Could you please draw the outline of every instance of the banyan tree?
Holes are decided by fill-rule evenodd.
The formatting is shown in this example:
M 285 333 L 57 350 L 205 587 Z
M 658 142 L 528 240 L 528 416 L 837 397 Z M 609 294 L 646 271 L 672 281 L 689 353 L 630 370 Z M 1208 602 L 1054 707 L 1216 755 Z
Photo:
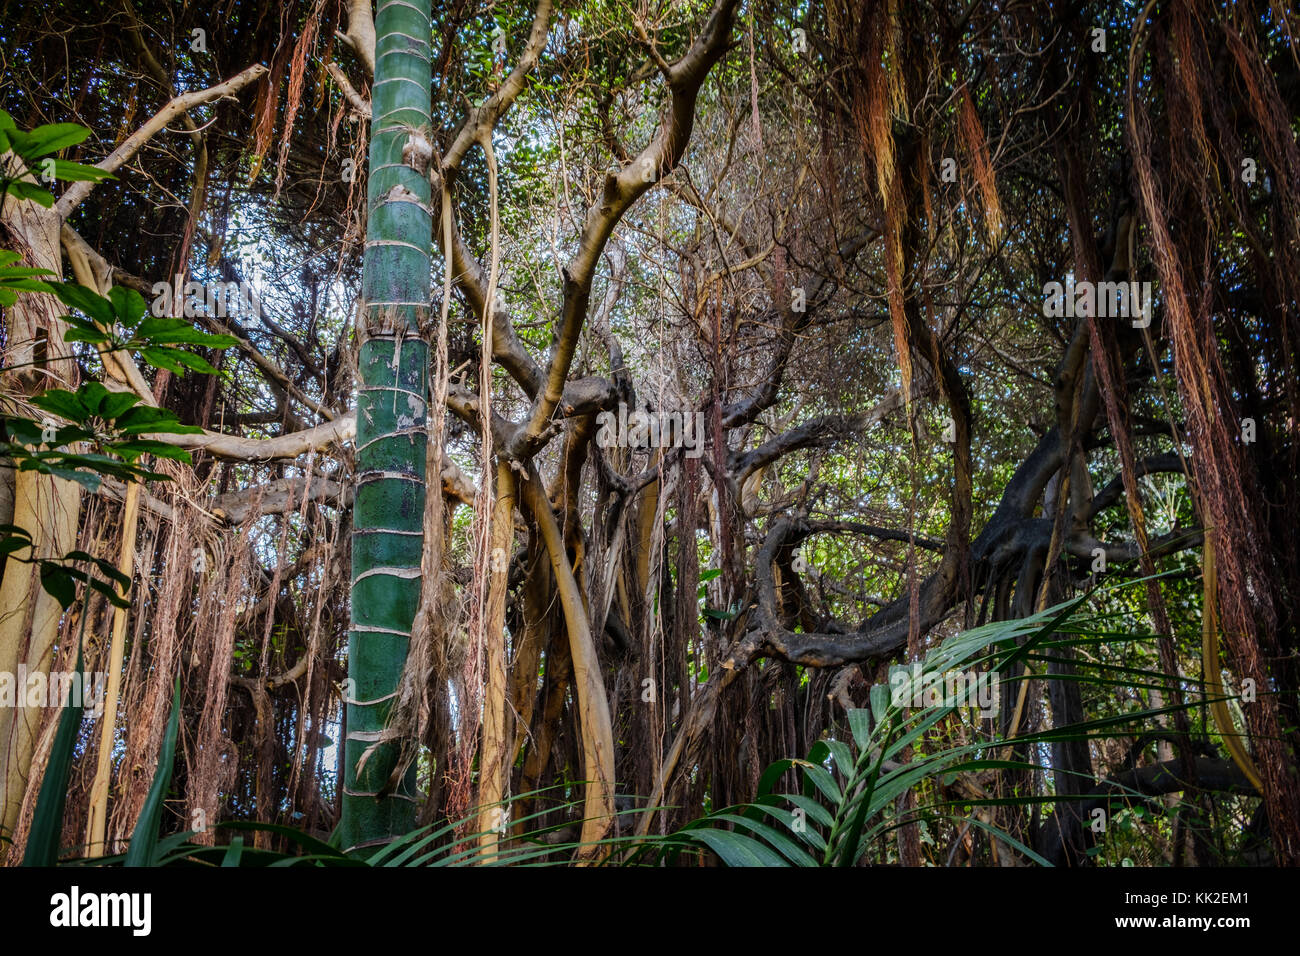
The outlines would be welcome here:
M 68 774 L 57 847 L 72 858 L 124 852 L 162 779 L 160 827 L 198 854 L 241 831 L 257 851 L 294 852 L 279 823 L 356 854 L 419 831 L 466 863 L 520 852 L 568 862 L 737 862 L 742 833 L 772 859 L 947 865 L 1300 863 L 1300 556 L 1300 385 L 1300 21 L 1285 4 L 1256 2 L 740 2 L 233 1 L 222 8 L 120 0 L 105 4 L 4 5 L 0 31 L 1 308 L 0 855 L 15 865 L 46 826 L 41 781 Z M 992 703 L 889 694 L 907 670 L 1001 689 Z M 67 736 L 55 685 L 76 670 L 98 694 Z

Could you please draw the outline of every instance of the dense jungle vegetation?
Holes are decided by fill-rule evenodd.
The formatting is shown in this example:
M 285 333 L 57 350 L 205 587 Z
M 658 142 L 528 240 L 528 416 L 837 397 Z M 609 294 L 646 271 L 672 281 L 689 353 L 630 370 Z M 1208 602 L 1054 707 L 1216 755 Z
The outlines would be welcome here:
M 303 863 L 1028 866 L 1300 864 L 1300 362 L 1300 18 L 1282 2 L 1003 0 L 537 0 L 362 0 L 0 3 L 0 862 Z

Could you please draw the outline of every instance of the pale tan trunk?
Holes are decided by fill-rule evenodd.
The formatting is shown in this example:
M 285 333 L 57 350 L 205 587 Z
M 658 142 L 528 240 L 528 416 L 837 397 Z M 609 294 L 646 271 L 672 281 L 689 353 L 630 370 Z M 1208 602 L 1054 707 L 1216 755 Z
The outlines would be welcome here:
M 86 837 L 88 855 L 94 857 L 104 856 L 111 764 L 124 656 L 125 632 L 130 609 L 115 608 L 114 613 L 106 696 L 103 711 L 96 774 L 92 785 Z M 128 486 L 124 508 L 121 553 L 118 569 L 128 578 L 132 578 L 133 570 L 140 484 L 132 481 Z
M 539 558 L 530 547 L 526 559 L 528 563 L 521 599 L 521 633 L 516 636 L 509 694 L 510 705 L 507 711 L 507 723 L 513 726 L 508 762 L 512 764 L 519 755 L 533 724 L 533 715 L 538 692 L 538 676 L 542 648 L 546 639 L 546 624 L 549 612 L 551 571 L 548 563 L 532 563 Z
M 568 634 L 578 706 L 583 755 L 583 771 L 586 782 L 581 840 L 586 845 L 578 854 L 578 862 L 593 862 L 604 854 L 602 847 L 593 845 L 608 835 L 614 823 L 614 791 L 615 783 L 612 723 L 600 665 L 581 594 L 565 551 L 563 538 L 537 472 L 532 469 L 523 487 L 532 514 L 542 534 L 551 561 Z
M 36 567 L 10 561 L 0 590 L 0 608 L 6 609 L 0 623 L 0 670 L 13 674 L 23 666 L 28 674 L 48 674 L 63 612 L 59 603 L 42 590 Z M 28 472 L 20 472 L 16 482 L 15 524 L 31 532 L 37 556 L 58 557 L 75 548 L 79 504 L 78 485 Z M 30 708 L 21 697 L 13 708 L 0 708 L 0 772 L 5 780 L 0 825 L 6 834 L 13 833 L 29 779 L 32 755 L 41 724 L 43 701 Z
M 638 595 L 644 595 L 648 592 L 650 576 L 653 534 L 658 510 L 660 487 L 660 481 L 656 479 L 648 485 L 642 495 L 637 519 L 638 523 L 637 548 L 635 556 L 636 572 L 636 591 Z M 660 465 L 661 449 L 655 449 L 650 460 L 648 467 L 652 468 Z
M 486 618 L 486 684 L 483 719 L 479 801 L 481 809 L 479 824 L 479 842 L 487 858 L 495 855 L 504 821 L 500 804 L 503 797 L 507 772 L 506 709 L 506 683 L 505 615 L 510 553 L 513 539 L 514 485 L 511 469 L 503 457 L 498 464 L 497 491 L 491 529 L 491 553 L 493 557 Z
M 0 670 L 16 673 L 22 664 L 28 672 L 48 674 L 62 616 L 61 606 L 41 588 L 37 567 L 8 560 L 0 587 Z M 51 294 L 23 293 L 8 314 L 8 366 L 27 365 L 14 371 L 10 386 L 32 393 L 55 387 L 76 388 L 76 367 L 62 338 L 67 325 L 59 319 L 60 307 Z M 33 553 L 19 552 L 15 557 L 59 558 L 75 548 L 80 502 L 80 485 L 30 472 L 19 472 L 14 479 L 13 523 L 31 533 Z M 13 834 L 32 772 L 32 758 L 41 722 L 41 707 L 28 708 L 21 699 L 14 708 L 0 708 L 0 777 L 4 787 L 0 799 L 0 831 Z M 48 269 L 60 276 L 59 215 L 32 202 L 7 197 L 4 207 L 5 243 L 24 255 L 24 265 Z M 6 157 L 12 175 L 13 156 Z

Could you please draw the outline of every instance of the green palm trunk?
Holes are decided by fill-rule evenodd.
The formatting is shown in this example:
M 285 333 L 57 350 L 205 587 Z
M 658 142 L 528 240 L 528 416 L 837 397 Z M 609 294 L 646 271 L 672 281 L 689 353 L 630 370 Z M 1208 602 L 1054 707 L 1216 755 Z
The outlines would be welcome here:
M 343 847 L 379 842 L 413 828 L 415 815 L 413 767 L 394 788 L 387 786 L 397 758 L 397 744 L 388 741 L 372 753 L 359 773 L 358 760 L 382 733 L 404 668 L 420 591 L 422 520 L 426 491 L 426 412 L 429 348 L 421 333 L 429 316 L 432 230 L 428 168 L 430 149 L 430 0 L 379 0 L 376 16 L 375 80 L 368 185 L 368 223 L 358 335 L 360 342 L 349 661 L 352 695 L 347 703 L 344 789 L 339 837 Z

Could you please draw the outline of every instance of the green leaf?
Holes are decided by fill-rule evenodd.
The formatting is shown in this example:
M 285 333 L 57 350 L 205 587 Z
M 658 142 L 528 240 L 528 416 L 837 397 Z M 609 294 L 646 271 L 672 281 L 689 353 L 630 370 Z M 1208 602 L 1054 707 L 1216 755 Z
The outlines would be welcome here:
M 31 183 L 23 181 L 10 181 L 7 186 L 7 192 L 22 200 L 30 200 L 46 208 L 52 207 L 54 203 L 54 196 L 47 191 L 38 187 Z
M 19 130 L 15 126 L 11 125 L 3 130 L 5 139 L 7 144 L 17 155 L 21 156 L 22 152 L 30 141 L 29 134 Z
M 747 817 L 726 813 L 720 813 L 713 816 L 712 819 L 733 824 L 751 831 L 756 837 L 764 841 L 776 850 L 792 864 L 803 867 L 812 867 L 817 865 L 814 859 L 792 839 L 770 825 Z
M 151 316 L 144 319 L 136 329 L 136 335 L 141 341 L 158 342 L 164 341 L 159 337 L 181 332 L 196 331 L 192 323 L 185 319 L 165 316 L 161 317 Z
M 80 181 L 99 182 L 116 178 L 113 174 L 94 166 L 56 158 L 54 162 L 53 174 L 57 180 L 71 182 Z
M 91 381 L 82 385 L 78 390 L 77 394 L 81 403 L 90 415 L 101 415 L 101 409 L 104 401 L 110 393 L 104 385 L 97 381 Z
M 223 858 L 221 864 L 222 868 L 229 867 L 239 867 L 244 845 L 244 840 L 242 836 L 236 835 L 231 841 Z
M 689 832 L 690 839 L 704 844 L 716 853 L 728 867 L 784 867 L 789 865 L 785 859 L 762 843 L 746 835 L 724 830 L 704 828 Z
M 141 351 L 142 357 L 151 364 L 158 368 L 178 374 L 184 374 L 185 368 L 176 357 L 179 353 L 172 349 L 154 348 L 145 347 Z
M 165 418 L 151 425 L 132 426 L 129 430 L 120 430 L 122 434 L 158 433 L 177 434 L 203 434 L 203 429 L 198 426 L 183 424 L 173 418 Z
M 97 493 L 102 483 L 100 476 L 95 474 L 71 468 L 67 468 L 38 464 L 35 470 L 47 474 L 67 480 L 76 482 L 84 487 L 91 493 Z
M 112 302 L 86 287 L 75 283 L 64 282 L 53 284 L 55 294 L 65 305 L 78 310 L 104 326 L 112 326 L 116 316 Z
M 176 414 L 170 411 L 151 406 L 138 404 L 116 418 L 115 426 L 119 432 L 126 434 L 158 430 L 159 424 L 171 420 L 176 420 Z
M 111 336 L 96 328 L 88 328 L 84 326 L 75 326 L 66 330 L 64 334 L 64 341 L 69 343 L 76 342 L 86 342 L 97 345 L 111 342 Z
M 798 815 L 793 811 L 780 806 L 764 803 L 753 807 L 775 819 L 806 844 L 822 855 L 826 849 L 826 843 L 820 832 L 814 827 L 809 825 L 806 812 Z
M 70 570 L 52 561 L 40 561 L 40 579 L 42 587 L 45 591 L 57 600 L 65 611 L 72 606 L 76 599 L 76 587 L 74 577 Z
M 81 395 L 62 389 L 50 389 L 32 398 L 32 404 L 43 410 L 78 423 L 82 422 L 91 414 L 91 410 L 84 404 Z
M 869 698 L 870 708 L 877 725 L 882 724 L 885 720 L 891 704 L 891 692 L 890 687 L 884 684 L 877 684 L 872 686 Z
M 202 433 L 201 427 L 181 424 L 175 413 L 165 409 L 160 409 L 147 406 L 137 406 L 117 419 L 115 426 L 119 434 L 132 435 L 144 433 L 194 434 Z
M 104 399 L 100 406 L 99 414 L 104 418 L 115 422 L 128 410 L 139 402 L 139 397 L 129 392 L 114 392 Z
M 822 765 L 806 761 L 796 761 L 806 778 L 832 803 L 838 803 L 841 799 L 841 793 L 832 775 Z
M 160 441 L 140 439 L 123 442 L 115 442 L 107 447 L 129 460 L 134 460 L 143 454 L 151 454 L 158 457 L 189 463 L 193 460 L 190 453 L 185 449 Z
M 46 275 L 56 275 L 53 271 L 47 269 L 30 267 L 13 267 L 3 266 L 2 263 L 7 262 L 20 261 L 21 257 L 17 253 L 13 253 L 6 250 L 0 250 L 13 257 L 0 261 L 0 279 L 7 281 L 14 278 L 25 278 Z
M 0 540 L 0 555 L 8 555 L 23 549 L 31 547 L 31 540 L 15 535 L 9 535 Z
M 239 341 L 236 337 L 224 334 L 213 334 L 204 332 L 185 319 L 173 317 L 151 317 L 140 323 L 136 334 L 143 344 L 156 345 L 176 345 L 185 344 L 219 348 L 224 348 L 237 345 Z
M 847 718 L 855 745 L 860 750 L 866 750 L 869 745 L 871 725 L 871 712 L 864 708 L 854 708 L 847 711 Z
M 85 582 L 89 587 L 103 595 L 113 606 L 128 610 L 130 606 L 130 601 L 119 595 L 118 590 L 111 584 L 93 576 L 88 575 Z
M 48 270 L 29 268 L 0 269 L 0 281 L 5 287 L 19 291 L 46 292 L 52 291 L 52 284 L 37 279 L 36 276 L 53 274 Z
M 773 788 L 783 775 L 789 771 L 794 765 L 794 761 L 787 759 L 780 759 L 768 766 L 760 778 L 757 790 L 757 797 L 761 798 L 771 793 Z
M 32 159 L 50 154 L 81 142 L 91 133 L 89 128 L 74 123 L 57 123 L 37 126 L 27 134 L 27 141 L 23 155 L 25 159 Z
M 121 584 L 124 588 L 130 586 L 130 579 L 107 560 L 96 557 L 82 550 L 74 550 L 64 554 L 64 561 L 79 561 L 96 565 L 104 574 Z
M 179 676 L 175 682 L 175 686 L 171 713 L 154 777 L 127 851 L 124 865 L 130 867 L 152 866 L 156 864 L 163 807 L 172 776 L 181 705 L 181 690 Z
M 1052 863 L 1002 829 L 972 816 L 968 818 L 968 822 L 980 829 L 984 830 L 1001 840 L 1041 866 L 1051 867 Z
M 848 746 L 841 741 L 827 739 L 825 742 L 831 753 L 835 763 L 843 775 L 847 778 L 853 774 L 855 761 Z
M 831 812 L 814 798 L 800 794 L 782 794 L 783 798 L 804 811 L 807 818 L 824 827 L 831 827 L 834 821 Z
M 24 453 L 28 450 L 17 446 L 24 446 L 33 447 L 42 443 L 42 429 L 41 424 L 29 418 L 15 416 L 1 418 L 3 422 L 11 440 L 0 447 L 4 454 L 11 455 Z
M 135 290 L 124 286 L 113 286 L 109 292 L 109 298 L 118 321 L 128 328 L 134 327 L 147 310 L 147 303 L 141 294 Z
M 214 374 L 218 371 L 200 356 L 177 349 L 164 347 L 146 347 L 141 350 L 142 356 L 149 362 L 157 367 L 182 375 L 187 368 L 205 374 Z
M 72 703 L 71 697 L 62 710 L 34 811 L 22 865 L 33 867 L 50 867 L 57 863 L 66 801 L 74 753 L 82 717 L 83 701 L 78 693 L 76 705 Z M 80 673 L 83 668 L 82 648 L 79 640 L 76 669 Z
M 311 853 L 319 856 L 351 861 L 355 858 L 348 857 L 339 849 L 301 830 L 279 824 L 250 821 L 229 821 L 218 824 L 218 828 L 246 831 L 263 831 L 284 837 Z

